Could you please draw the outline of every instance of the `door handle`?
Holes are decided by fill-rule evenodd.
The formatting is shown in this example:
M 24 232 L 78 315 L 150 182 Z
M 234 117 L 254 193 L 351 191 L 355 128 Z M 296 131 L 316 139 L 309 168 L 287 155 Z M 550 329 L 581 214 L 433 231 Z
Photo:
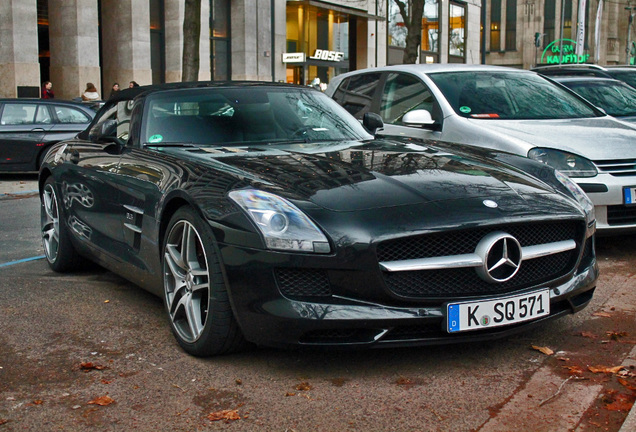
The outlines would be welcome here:
M 41 128 L 35 128 L 30 131 L 32 132 L 45 132 L 45 129 Z
M 78 151 L 76 150 L 71 151 L 70 162 L 74 164 L 78 164 L 80 160 L 80 155 Z

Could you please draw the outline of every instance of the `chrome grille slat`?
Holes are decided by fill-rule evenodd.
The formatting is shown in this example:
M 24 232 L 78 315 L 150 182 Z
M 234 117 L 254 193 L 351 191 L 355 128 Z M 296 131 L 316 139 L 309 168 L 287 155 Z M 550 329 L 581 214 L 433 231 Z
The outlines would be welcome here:
M 625 159 L 623 160 L 608 160 L 594 161 L 595 166 L 596 165 L 600 172 L 609 174 L 615 176 L 629 176 L 636 175 L 636 159 Z

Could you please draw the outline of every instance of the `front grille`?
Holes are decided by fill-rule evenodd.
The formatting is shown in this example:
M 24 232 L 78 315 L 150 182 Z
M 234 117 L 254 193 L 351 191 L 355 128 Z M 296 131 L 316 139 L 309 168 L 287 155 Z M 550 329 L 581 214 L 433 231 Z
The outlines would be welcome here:
M 607 173 L 613 176 L 619 177 L 626 176 L 636 176 L 636 159 L 627 159 L 623 160 L 610 160 L 594 161 L 600 172 Z
M 625 225 L 636 224 L 636 207 L 630 207 L 622 205 L 616 205 L 612 206 L 608 206 L 607 211 L 608 225 Z
M 329 280 L 326 271 L 309 269 L 277 269 L 275 273 L 279 289 L 283 295 L 289 298 L 320 297 L 330 296 L 331 292 Z
M 585 246 L 583 251 L 581 260 L 578 267 L 579 271 L 589 267 L 595 257 L 594 248 L 594 235 L 586 240 Z
M 484 295 L 499 295 L 526 288 L 547 283 L 566 275 L 573 269 L 580 251 L 580 246 L 572 250 L 534 259 L 523 261 L 517 274 L 511 279 L 503 283 L 490 283 L 480 278 L 475 269 L 471 267 L 435 270 L 382 272 L 386 286 L 393 294 L 404 298 L 436 300 Z M 483 237 L 492 232 L 503 231 L 515 237 L 523 247 L 579 238 L 584 227 L 582 223 L 577 229 L 577 223 L 571 222 L 534 223 L 519 225 L 502 225 L 494 227 L 464 230 L 393 240 L 381 243 L 377 249 L 379 261 L 389 261 L 457 255 L 474 253 L 477 245 Z
M 576 260 L 576 251 L 569 251 L 558 254 L 526 261 L 522 263 L 518 273 L 509 281 L 495 284 L 486 282 L 478 276 L 474 268 L 464 268 L 428 271 L 398 272 L 385 274 L 385 283 L 390 290 L 401 297 L 416 298 L 442 298 L 460 296 L 497 295 L 551 281 L 567 274 L 572 267 L 572 262 Z
M 575 222 L 553 222 L 549 223 L 537 223 L 518 225 L 502 225 L 491 227 L 440 233 L 391 240 L 380 243 L 377 248 L 378 261 L 382 262 L 465 254 L 474 252 L 477 245 L 483 237 L 492 232 L 503 231 L 515 237 L 522 246 L 527 246 L 554 242 L 576 238 L 577 226 Z

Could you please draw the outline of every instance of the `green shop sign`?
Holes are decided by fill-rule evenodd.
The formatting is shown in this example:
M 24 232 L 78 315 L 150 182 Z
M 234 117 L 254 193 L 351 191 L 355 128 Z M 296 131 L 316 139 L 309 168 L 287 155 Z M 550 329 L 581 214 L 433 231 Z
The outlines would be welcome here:
M 589 54 L 577 55 L 575 53 L 576 41 L 569 39 L 559 39 L 561 40 L 556 40 L 549 44 L 544 50 L 541 59 L 541 64 L 568 64 L 587 63 L 590 56 Z

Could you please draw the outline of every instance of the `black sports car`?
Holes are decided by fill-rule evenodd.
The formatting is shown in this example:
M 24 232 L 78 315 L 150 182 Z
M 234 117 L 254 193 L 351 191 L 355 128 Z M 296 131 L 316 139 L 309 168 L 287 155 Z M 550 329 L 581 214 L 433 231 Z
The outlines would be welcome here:
M 247 342 L 277 346 L 301 345 L 322 346 L 408 345 L 453 342 L 501 337 L 540 322 L 580 310 L 591 300 L 598 273 L 594 248 L 595 221 L 591 203 L 577 185 L 555 170 L 526 158 L 487 151 L 453 152 L 442 142 L 375 140 L 372 134 L 383 122 L 372 113 L 364 117 L 364 127 L 327 96 L 308 87 L 258 83 L 181 83 L 128 89 L 107 102 L 88 129 L 75 139 L 55 145 L 40 170 L 42 236 L 48 262 L 55 271 L 71 270 L 87 257 L 163 298 L 176 339 L 187 352 L 202 356 L 231 352 Z

